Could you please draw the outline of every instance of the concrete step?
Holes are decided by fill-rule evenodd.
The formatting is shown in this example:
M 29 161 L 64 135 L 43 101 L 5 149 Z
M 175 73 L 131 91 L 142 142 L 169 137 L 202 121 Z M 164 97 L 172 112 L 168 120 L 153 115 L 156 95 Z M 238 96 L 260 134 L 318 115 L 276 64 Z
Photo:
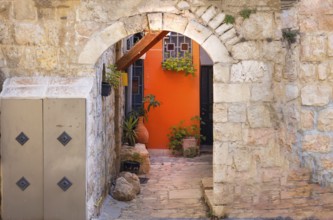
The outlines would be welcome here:
M 203 178 L 202 181 L 202 186 L 204 190 L 213 189 L 213 178 L 211 177 L 205 177 L 207 178 Z

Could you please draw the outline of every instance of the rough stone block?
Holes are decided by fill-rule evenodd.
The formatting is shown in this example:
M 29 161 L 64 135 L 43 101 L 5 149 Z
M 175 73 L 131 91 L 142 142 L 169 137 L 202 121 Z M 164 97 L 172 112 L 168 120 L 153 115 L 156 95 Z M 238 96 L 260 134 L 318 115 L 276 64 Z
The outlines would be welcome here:
M 310 110 L 304 110 L 304 108 L 301 112 L 301 115 L 300 126 L 302 130 L 312 130 L 314 127 L 314 112 Z
M 213 117 L 214 122 L 227 122 L 228 120 L 228 109 L 226 104 L 220 103 L 215 103 L 213 107 L 213 109 L 214 119 Z
M 320 61 L 325 59 L 327 52 L 327 36 L 324 34 L 318 34 L 314 35 L 307 35 L 301 36 L 301 60 L 306 61 Z
M 47 70 L 52 70 L 56 68 L 58 64 L 58 52 L 57 48 L 51 47 L 41 47 L 36 50 L 36 59 L 40 67 Z
M 245 102 L 250 100 L 250 86 L 245 84 L 229 84 L 215 83 L 214 86 L 214 101 L 215 103 L 224 102 Z
M 233 28 L 224 33 L 220 36 L 220 40 L 225 43 L 226 42 L 231 39 L 235 37 L 236 35 L 236 30 Z
M 15 19 L 18 20 L 35 20 L 36 18 L 36 9 L 35 4 L 33 0 L 27 0 L 23 1 L 15 1 L 14 8 Z
M 231 104 L 228 109 L 228 121 L 230 122 L 234 122 L 238 123 L 245 122 L 246 120 L 246 104 L 240 103 L 236 103 L 238 104 Z
M 302 88 L 301 93 L 302 104 L 304 105 L 311 106 L 324 106 L 328 104 L 332 95 L 332 87 L 324 84 L 325 85 L 308 85 Z
M 162 13 L 150 13 L 146 16 L 148 17 L 149 28 L 152 30 L 162 30 L 163 27 L 162 26 L 163 21 L 162 17 Z
M 323 135 L 319 135 L 316 134 L 312 135 L 306 135 L 303 137 L 302 146 L 303 144 L 302 149 L 305 151 L 312 152 L 316 152 L 327 153 L 331 151 L 332 145 L 332 138 L 329 136 Z
M 327 76 L 328 70 L 328 63 L 320 63 L 318 66 L 318 76 L 319 80 L 322 80 L 323 81 L 327 79 L 328 75 Z
M 286 101 L 290 101 L 295 99 L 299 97 L 299 92 L 300 94 L 298 86 L 293 84 L 287 84 L 285 88 L 285 93 Z
M 175 31 L 176 32 L 183 34 L 188 23 L 188 20 L 185 18 L 172 14 L 164 14 L 163 26 L 163 30 Z
M 233 28 L 233 25 L 231 24 L 224 24 L 226 23 L 223 24 L 216 29 L 215 32 L 219 35 L 221 35 L 226 32 L 232 28 Z
M 273 13 L 270 13 L 258 12 L 252 15 L 251 15 L 249 19 L 245 19 L 241 27 L 240 32 L 243 37 L 250 40 L 258 40 L 262 39 L 263 40 L 269 38 L 276 39 L 278 38 L 276 30 L 276 24 L 275 22 Z
M 225 142 L 214 142 L 213 148 L 214 154 L 213 161 L 213 165 L 226 165 L 229 157 L 229 144 Z
M 182 10 L 186 10 L 190 9 L 190 6 L 188 2 L 184 1 L 180 1 L 177 5 L 178 9 Z
M 318 129 L 322 131 L 333 131 L 333 110 L 331 107 L 330 109 L 326 109 L 319 112 L 318 121 Z
M 264 83 L 266 84 L 253 84 L 251 88 L 251 101 L 272 101 L 273 99 L 273 95 L 272 86 L 269 82 L 269 84 Z
M 313 82 L 317 80 L 316 69 L 316 65 L 309 63 L 303 63 L 301 64 L 300 65 L 300 81 L 304 83 Z
M 246 60 L 248 61 L 243 61 L 237 64 L 234 64 L 231 68 L 231 82 L 267 82 L 271 80 L 272 78 L 272 66 L 266 63 L 258 61 L 250 61 Z
M 231 52 L 233 56 L 234 59 L 243 60 L 252 60 L 259 59 L 262 54 L 262 49 L 261 44 L 255 41 L 245 41 L 247 42 L 243 42 L 239 43 L 232 47 L 232 51 Z
M 214 17 L 208 24 L 212 29 L 215 29 L 222 24 L 225 18 L 225 14 L 224 13 L 220 13 Z
M 213 165 L 213 178 L 214 182 L 223 183 L 233 183 L 235 178 L 235 170 L 232 166 L 226 165 Z M 231 160 L 230 158 L 229 160 Z
M 253 128 L 260 128 L 271 127 L 272 125 L 270 115 L 270 110 L 267 106 L 263 105 L 252 105 L 248 107 L 247 115 L 250 127 Z
M 248 145 L 259 146 L 264 146 L 266 147 L 270 142 L 275 141 L 276 135 L 276 133 L 274 129 L 272 128 L 257 128 L 253 129 L 243 129 L 243 139 L 244 143 Z
M 280 64 L 284 64 L 285 60 L 286 51 L 282 49 L 284 48 L 283 47 L 281 41 L 274 41 L 270 42 L 264 41 L 262 48 L 263 58 L 268 61 L 272 61 L 272 62 Z
M 34 24 L 25 22 L 26 23 L 17 23 L 14 28 L 15 32 L 15 40 L 17 44 L 22 45 L 42 45 L 46 43 L 46 35 L 44 29 L 39 26 L 38 24 Z
M 232 150 L 234 151 L 231 153 L 233 160 L 233 165 L 236 171 L 239 172 L 243 172 L 248 171 L 251 167 L 251 154 L 248 148 L 237 148 Z
M 226 205 L 232 203 L 234 200 L 234 192 L 233 194 L 234 188 L 232 184 L 216 183 L 214 183 L 213 189 L 214 194 L 213 195 L 213 204 L 216 205 Z
M 215 16 L 216 16 L 217 12 L 217 8 L 213 6 L 212 6 L 210 7 L 209 7 L 201 17 L 203 20 L 204 21 L 207 23 Z
M 210 56 L 213 62 L 216 63 L 221 62 L 226 63 L 230 63 L 232 60 L 227 49 L 215 35 L 212 35 L 201 45 L 203 49 L 207 50 L 206 51 Z
M 124 26 L 126 30 L 129 35 L 137 33 L 148 28 L 148 20 L 146 16 L 138 15 L 130 17 L 122 20 L 124 24 Z
M 333 55 L 333 33 L 330 33 L 328 36 L 328 56 L 332 57 Z
M 228 83 L 230 78 L 230 66 L 223 63 L 215 63 L 213 67 L 214 82 Z
M 148 174 L 150 170 L 150 164 L 149 153 L 146 148 L 144 144 L 136 144 L 134 147 L 125 145 L 121 147 L 120 152 L 120 159 L 121 161 L 128 160 L 133 160 L 139 162 L 140 162 L 140 167 L 139 174 Z
M 217 141 L 225 142 L 230 141 L 238 141 L 242 140 L 242 131 L 241 124 L 239 123 L 216 123 L 214 127 L 214 140 Z
M 192 20 L 193 21 L 190 21 L 185 30 L 184 35 L 188 36 L 194 40 L 199 44 L 202 44 L 212 33 L 209 29 L 202 25 Z

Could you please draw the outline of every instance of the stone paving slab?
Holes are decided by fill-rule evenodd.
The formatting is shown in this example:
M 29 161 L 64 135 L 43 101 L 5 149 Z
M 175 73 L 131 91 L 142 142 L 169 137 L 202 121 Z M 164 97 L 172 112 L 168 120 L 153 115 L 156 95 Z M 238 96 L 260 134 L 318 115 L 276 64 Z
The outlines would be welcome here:
M 212 154 L 203 154 L 194 158 L 190 158 L 163 156 L 151 156 L 151 169 L 149 174 L 144 177 L 150 178 L 147 183 L 141 185 L 141 193 L 133 200 L 129 202 L 119 202 L 109 197 L 104 203 L 102 208 L 100 217 L 94 220 L 136 220 L 165 219 L 208 219 L 207 214 L 208 210 L 203 198 L 203 192 L 201 188 L 202 178 L 208 177 L 212 176 Z

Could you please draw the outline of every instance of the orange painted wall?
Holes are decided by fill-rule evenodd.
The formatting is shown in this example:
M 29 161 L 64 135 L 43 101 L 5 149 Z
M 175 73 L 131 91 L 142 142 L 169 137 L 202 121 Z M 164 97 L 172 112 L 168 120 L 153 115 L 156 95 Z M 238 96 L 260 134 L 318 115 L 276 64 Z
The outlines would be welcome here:
M 168 140 L 167 135 L 171 126 L 177 125 L 181 120 L 185 120 L 185 124 L 190 124 L 190 118 L 194 116 L 199 116 L 200 93 L 199 88 L 200 78 L 199 45 L 192 40 L 193 54 L 193 59 L 196 70 L 195 76 L 187 76 L 183 73 L 178 72 L 164 71 L 161 66 L 163 54 L 162 40 L 147 52 L 145 61 L 144 62 L 144 95 L 151 94 L 155 95 L 157 100 L 161 101 L 161 106 L 150 110 L 148 117 L 148 122 L 144 122 L 149 132 L 150 137 L 147 146 L 149 148 L 168 148 Z

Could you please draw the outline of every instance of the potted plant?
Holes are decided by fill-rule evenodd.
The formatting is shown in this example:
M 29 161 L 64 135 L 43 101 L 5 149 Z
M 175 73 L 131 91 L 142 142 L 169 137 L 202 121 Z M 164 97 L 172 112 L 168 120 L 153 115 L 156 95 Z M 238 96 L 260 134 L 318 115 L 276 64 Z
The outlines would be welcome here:
M 122 171 L 125 171 L 137 174 L 139 173 L 141 164 L 142 163 L 142 159 L 139 153 L 134 152 L 131 156 L 131 157 L 126 160 L 122 161 Z
M 160 106 L 160 102 L 157 100 L 156 99 L 154 95 L 150 94 L 143 98 L 143 105 L 138 111 L 134 111 L 129 114 L 133 116 L 136 118 L 138 118 L 138 122 L 135 131 L 137 136 L 136 138 L 136 142 L 145 144 L 148 143 L 149 138 L 149 134 L 147 129 L 144 124 L 144 120 L 148 121 L 148 114 L 151 109 L 156 107 Z
M 123 141 L 128 143 L 129 146 L 135 146 L 136 141 L 135 141 L 137 136 L 136 133 L 135 129 L 137 125 L 138 119 L 131 115 L 124 120 L 122 128 L 123 128 Z
M 183 71 L 187 77 L 190 73 L 193 76 L 195 76 L 195 72 L 196 70 L 193 64 L 193 62 L 192 55 L 189 53 L 185 53 L 183 57 L 171 57 L 167 58 L 163 63 L 162 61 L 162 68 L 165 70 L 167 70 L 179 72 Z
M 193 157 L 199 154 L 199 148 L 200 140 L 204 140 L 205 138 L 204 136 L 200 134 L 200 129 L 198 125 L 198 124 L 202 123 L 200 118 L 199 116 L 195 116 L 191 118 L 191 125 L 187 126 L 184 126 L 184 121 L 182 121 L 176 126 L 172 126 L 170 129 L 170 133 L 168 134 L 169 142 L 169 147 L 174 155 L 182 155 L 186 157 Z
M 106 68 L 110 71 L 105 71 L 105 65 L 103 65 L 103 69 L 102 84 L 102 90 L 101 92 L 102 96 L 109 96 L 111 92 L 111 86 L 115 87 L 113 88 L 117 88 L 120 86 L 121 78 L 123 72 L 118 70 L 116 66 L 112 64 L 111 64 Z

